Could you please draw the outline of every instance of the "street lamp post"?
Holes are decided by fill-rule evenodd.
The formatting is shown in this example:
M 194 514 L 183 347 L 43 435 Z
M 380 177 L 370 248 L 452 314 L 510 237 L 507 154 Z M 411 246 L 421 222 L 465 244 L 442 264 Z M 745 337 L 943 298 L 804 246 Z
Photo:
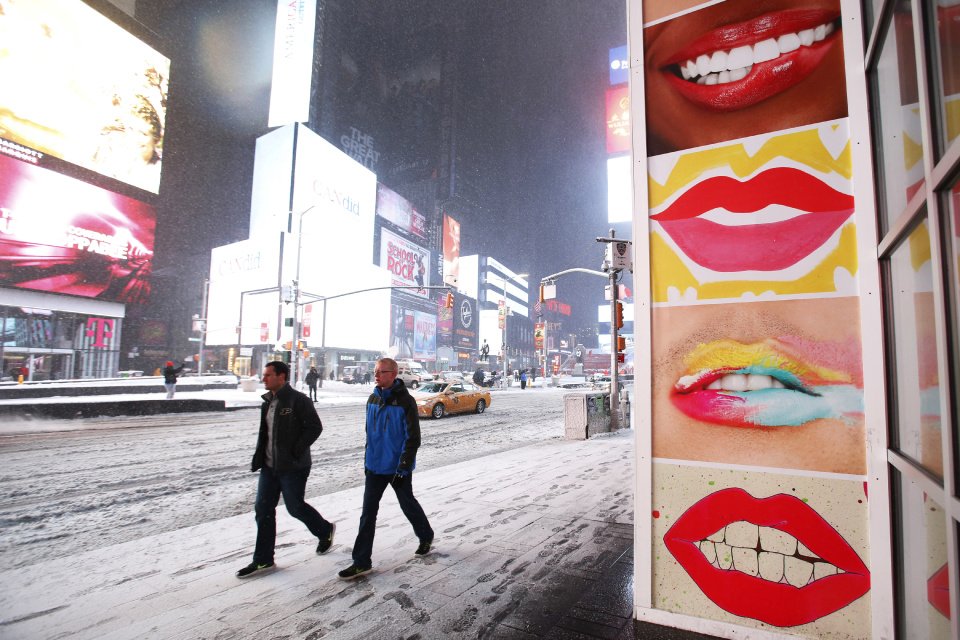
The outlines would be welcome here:
M 290 383 L 295 386 L 297 381 L 300 357 L 299 340 L 300 325 L 299 321 L 300 277 L 302 246 L 302 231 L 303 219 L 306 214 L 314 209 L 316 205 L 311 205 L 298 214 L 297 255 L 295 271 L 295 277 L 293 283 L 293 312 L 290 375 Z

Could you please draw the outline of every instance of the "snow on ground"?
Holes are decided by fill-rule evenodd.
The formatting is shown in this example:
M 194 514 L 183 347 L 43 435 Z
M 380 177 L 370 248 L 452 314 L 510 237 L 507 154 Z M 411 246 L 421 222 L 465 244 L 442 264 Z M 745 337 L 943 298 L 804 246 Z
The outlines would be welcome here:
M 254 530 L 252 508 L 257 476 L 248 470 L 258 430 L 258 410 L 253 408 L 238 411 L 127 417 L 24 421 L 0 426 L 0 550 L 8 567 L 19 567 L 235 515 L 249 514 L 252 534 Z M 421 422 L 423 444 L 418 455 L 418 470 L 429 470 L 563 436 L 563 389 L 514 389 L 494 390 L 491 408 L 482 415 L 453 416 Z M 361 485 L 364 438 L 362 403 L 373 387 L 325 387 L 317 407 L 325 430 L 313 448 L 314 464 L 306 495 L 323 512 L 322 496 Z M 198 392 L 204 397 L 241 391 Z M 260 393 L 244 393 L 258 400 Z

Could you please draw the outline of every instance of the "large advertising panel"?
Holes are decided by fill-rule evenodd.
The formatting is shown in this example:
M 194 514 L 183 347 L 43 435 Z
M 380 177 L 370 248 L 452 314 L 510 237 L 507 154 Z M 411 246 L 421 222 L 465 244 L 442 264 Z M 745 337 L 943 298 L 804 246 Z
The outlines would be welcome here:
M 454 347 L 460 350 L 478 350 L 478 339 L 479 319 L 478 308 L 476 300 L 457 293 L 454 298 L 454 337 Z
M 629 90 L 628 86 L 622 86 L 606 90 L 606 149 L 609 154 L 630 152 L 631 146 L 630 105 Z
M 459 263 L 461 240 L 461 228 L 460 223 L 449 215 L 444 214 L 443 219 L 443 275 L 444 283 L 454 286 L 457 286 L 460 274 L 460 267 Z
M 86 4 L 78 1 L 33 0 L 26 2 L 4 3 L 0 16 L 0 136 L 3 149 L 44 165 L 47 156 L 63 160 L 154 193 L 159 189 L 170 60 Z
M 10 287 L 129 303 L 145 303 L 150 291 L 149 278 L 153 254 L 156 215 L 152 206 L 46 169 L 0 155 L 0 284 Z
M 617 85 L 627 83 L 629 78 L 629 70 L 628 49 L 627 44 L 609 49 L 609 79 L 610 85 Z
M 275 290 L 261 293 L 251 293 L 256 290 L 277 287 L 279 279 L 281 247 L 281 234 L 277 233 L 271 239 L 247 240 L 215 248 L 211 252 L 210 279 L 208 305 L 206 342 L 210 345 L 242 344 L 246 345 L 276 343 L 278 336 L 279 292 Z
M 272 82 L 267 126 L 274 127 L 297 122 L 306 122 L 309 118 L 309 102 L 312 77 L 314 33 L 316 18 L 316 0 L 278 0 L 277 5 Z
M 377 188 L 376 214 L 389 221 L 404 231 L 422 238 L 427 238 L 426 223 L 426 218 L 415 209 L 409 201 L 383 185 L 378 183 Z
M 434 361 L 436 358 L 436 333 L 437 319 L 435 315 L 418 311 L 414 311 L 414 358 L 419 360 Z
M 423 287 L 430 285 L 430 262 L 431 256 L 429 251 L 395 234 L 384 228 L 381 232 L 380 255 L 380 266 L 386 269 L 390 274 L 392 286 Z M 424 298 L 429 298 L 429 290 L 412 288 L 405 291 Z
M 632 218 L 632 177 L 630 155 L 607 158 L 608 200 L 608 222 L 612 223 L 619 222 L 630 222 Z

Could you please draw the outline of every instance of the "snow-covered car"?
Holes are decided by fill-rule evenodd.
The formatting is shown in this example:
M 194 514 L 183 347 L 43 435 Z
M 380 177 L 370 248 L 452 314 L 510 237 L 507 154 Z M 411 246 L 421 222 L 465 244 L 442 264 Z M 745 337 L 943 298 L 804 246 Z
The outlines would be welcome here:
M 482 414 L 491 403 L 490 392 L 480 388 L 469 382 L 452 382 L 438 381 L 424 384 L 412 394 L 417 403 L 419 416 L 424 417 L 442 418 L 445 414 L 466 413 L 473 412 Z
M 464 378 L 464 373 L 460 371 L 450 370 L 444 370 L 437 373 L 435 377 L 436 381 L 440 382 L 449 381 L 462 381 Z

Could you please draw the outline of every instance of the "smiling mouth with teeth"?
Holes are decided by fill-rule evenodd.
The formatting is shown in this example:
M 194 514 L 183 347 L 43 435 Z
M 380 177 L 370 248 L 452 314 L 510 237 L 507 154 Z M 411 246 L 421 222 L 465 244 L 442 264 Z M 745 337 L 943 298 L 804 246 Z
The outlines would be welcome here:
M 782 56 L 798 50 L 802 47 L 811 47 L 816 43 L 822 42 L 837 30 L 839 19 L 818 26 L 765 39 L 752 45 L 745 45 L 726 50 L 718 50 L 711 53 L 704 53 L 680 63 L 671 65 L 674 74 L 696 84 L 709 86 L 740 81 L 748 76 L 755 65 L 776 60 Z

